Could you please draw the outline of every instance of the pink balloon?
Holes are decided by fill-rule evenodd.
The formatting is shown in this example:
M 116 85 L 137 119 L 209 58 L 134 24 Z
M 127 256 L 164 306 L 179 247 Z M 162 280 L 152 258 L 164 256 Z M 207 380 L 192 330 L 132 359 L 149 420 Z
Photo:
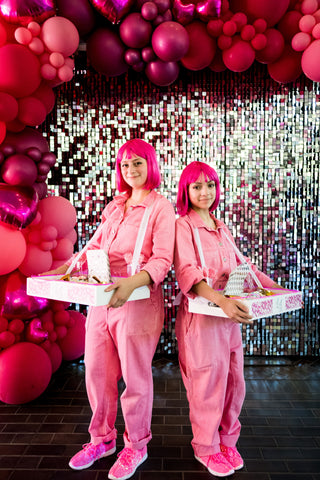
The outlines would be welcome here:
M 22 45 L 12 44 L 8 44 L 0 47 L 0 91 L 4 91 L 17 98 L 28 96 L 32 94 L 39 86 L 41 81 L 40 70 L 40 64 L 38 58 L 26 47 Z
M 52 196 L 44 199 L 39 202 L 38 210 L 41 215 L 41 227 L 48 225 L 54 226 L 58 232 L 58 238 L 64 238 L 65 234 L 69 233 L 72 228 L 76 225 L 77 219 L 76 210 L 69 200 L 63 197 L 57 196 Z
M 94 70 L 109 77 L 121 75 L 129 69 L 124 59 L 125 47 L 118 35 L 108 28 L 101 28 L 94 31 L 87 41 L 87 56 Z
M 1 167 L 1 174 L 4 181 L 10 185 L 31 186 L 33 185 L 37 177 L 37 168 L 33 160 L 29 157 L 22 154 L 18 153 L 8 157 L 7 157 Z
M 235 40 L 230 48 L 223 51 L 222 55 L 223 61 L 227 68 L 235 72 L 242 72 L 248 69 L 253 63 L 255 59 L 255 52 L 249 43 L 244 41 L 240 38 L 237 40 Z
M 10 404 L 23 404 L 31 401 L 35 399 L 45 391 L 50 381 L 52 373 L 52 367 L 50 359 L 47 353 L 40 346 L 27 342 L 20 342 L 6 349 L 0 353 L 0 400 L 5 403 Z
M 23 235 L 20 231 L 15 229 L 9 225 L 3 224 L 5 223 L 0 223 L 0 275 L 4 275 L 13 271 L 19 267 L 25 256 L 26 250 L 26 243 L 25 239 Z
M 76 230 L 74 229 L 71 230 L 66 234 L 64 238 L 68 238 L 72 243 L 74 245 L 76 243 L 78 235 L 77 234 Z
M 316 0 L 303 0 L 301 4 L 301 12 L 304 14 L 313 14 L 318 8 L 318 1 Z
M 62 362 L 62 353 L 60 347 L 55 342 L 51 342 L 47 340 L 39 345 L 47 352 L 47 353 L 51 361 L 52 367 L 52 373 L 56 372 L 60 366 Z
M 79 312 L 70 310 L 69 313 L 71 318 L 75 321 L 72 327 L 68 328 L 66 336 L 63 338 L 58 340 L 58 344 L 62 352 L 63 360 L 68 361 L 75 360 L 81 357 L 84 353 L 85 329 L 85 325 L 86 317 Z
M 134 0 L 90 0 L 90 1 L 94 7 L 99 13 L 105 17 L 111 22 L 115 24 L 119 22 L 130 10 L 132 5 L 134 4 Z
M 73 54 L 77 50 L 79 43 L 79 34 L 74 24 L 69 19 L 62 17 L 57 16 L 50 18 L 43 23 L 41 33 L 41 38 L 48 50 L 52 52 L 58 52 L 67 57 Z
M 189 48 L 187 53 L 181 60 L 181 62 L 187 69 L 196 71 L 208 67 L 211 63 L 215 55 L 216 49 L 216 40 L 210 36 L 207 31 L 206 26 L 203 22 L 195 21 L 185 27 L 189 36 Z
M 178 78 L 179 72 L 179 66 L 177 62 L 163 62 L 162 60 L 158 59 L 147 64 L 145 72 L 150 81 L 156 85 L 161 86 L 167 86 L 171 84 Z
M 152 48 L 153 47 L 146 47 L 142 49 L 141 54 L 142 58 L 144 62 L 148 63 L 152 61 L 156 60 L 156 56 Z
M 13 120 L 14 120 L 18 113 L 18 105 L 17 101 L 13 96 L 9 94 L 4 92 L 0 92 L 0 121 L 9 122 Z
M 88 34 L 94 29 L 96 20 L 95 19 L 95 14 L 94 10 L 88 0 L 56 0 L 58 15 L 69 19 L 76 27 L 81 37 Z
M 129 47 L 134 48 L 142 48 L 148 45 L 151 37 L 152 31 L 152 27 L 151 23 L 145 20 L 139 12 L 135 12 L 130 14 L 121 22 L 119 30 L 120 37 L 123 42 Z
M 44 330 L 42 326 L 41 321 L 39 318 L 33 318 L 28 324 L 26 328 L 25 337 L 27 341 L 37 344 L 39 344 L 43 342 L 47 339 L 49 335 L 47 331 Z
M 256 19 L 261 18 L 265 19 L 269 27 L 273 26 L 279 22 L 282 17 L 288 9 L 291 0 L 230 0 L 230 9 L 232 12 L 236 12 L 240 11 L 246 14 L 250 23 Z
M 266 30 L 264 34 L 267 40 L 266 46 L 262 49 L 256 52 L 256 60 L 261 63 L 266 64 L 271 63 L 277 60 L 282 55 L 284 48 L 285 44 L 284 39 L 281 33 L 277 29 L 271 28 Z
M 72 256 L 73 250 L 73 244 L 69 239 L 65 238 L 58 240 L 58 242 L 56 248 L 52 251 L 52 255 L 54 260 L 67 260 Z
M 26 25 L 33 20 L 42 23 L 46 19 L 51 16 L 55 15 L 55 5 L 53 0 L 17 0 L 11 1 L 1 2 L 0 7 L 0 14 L 6 21 L 23 25 Z
M 304 74 L 310 79 L 315 82 L 320 82 L 320 67 L 319 63 L 320 47 L 320 39 L 319 39 L 312 42 L 302 54 L 301 63 L 302 69 Z
M 152 47 L 157 56 L 162 60 L 167 62 L 178 61 L 188 52 L 189 46 L 189 36 L 187 30 L 180 24 L 177 22 L 170 21 L 160 24 L 154 31 L 152 37 Z
M 73 70 L 68 65 L 64 65 L 58 69 L 57 75 L 60 81 L 61 80 L 63 82 L 67 82 L 71 80 L 73 77 Z
M 20 272 L 26 276 L 30 276 L 39 274 L 46 271 L 50 270 L 52 265 L 52 256 L 50 251 L 45 251 L 41 249 L 36 245 L 32 244 L 28 244 L 27 247 L 25 256 L 19 267 Z
M 27 28 L 23 27 L 20 27 L 16 29 L 15 34 L 15 38 L 17 42 L 24 45 L 28 45 L 31 41 L 33 37 L 32 33 Z
M 275 62 L 268 64 L 268 68 L 269 74 L 272 79 L 280 83 L 289 83 L 294 81 L 300 76 L 302 72 L 301 63 L 301 55 L 299 52 L 295 52 L 289 45 L 286 45 L 284 49 L 283 53 L 279 59 Z
M 127 49 L 125 53 L 125 60 L 128 64 L 132 66 L 141 62 L 141 57 L 140 50 L 136 49 Z
M 293 50 L 298 51 L 302 51 L 306 49 L 310 44 L 312 40 L 311 35 L 307 33 L 302 32 L 298 32 L 292 39 L 291 45 L 292 45 Z
M 24 228 L 31 223 L 36 216 L 38 204 L 38 197 L 34 189 L 30 187 L 13 186 L 1 183 L 0 186 L 0 221 L 19 228 Z
M 312 35 L 314 39 L 320 39 L 320 23 L 317 23 L 313 29 L 312 31 Z
M 15 340 L 15 336 L 12 332 L 6 331 L 0 333 L 0 348 L 4 349 L 14 344 Z
M 5 122 L 4 122 L 0 120 L 0 145 L 3 142 L 6 136 L 6 126 Z
M 18 100 L 19 107 L 18 120 L 28 126 L 37 126 L 43 123 L 46 118 L 47 112 L 45 107 L 41 100 L 35 97 L 31 96 L 29 97 L 25 97 Z
M 315 25 L 316 24 L 316 20 L 313 15 L 305 15 L 300 19 L 299 24 L 300 31 L 306 33 L 311 33 L 313 28 Z
M 148 1 L 144 3 L 141 8 L 141 14 L 144 19 L 148 21 L 153 21 L 157 16 L 159 12 L 158 13 L 158 8 L 156 4 L 154 2 Z

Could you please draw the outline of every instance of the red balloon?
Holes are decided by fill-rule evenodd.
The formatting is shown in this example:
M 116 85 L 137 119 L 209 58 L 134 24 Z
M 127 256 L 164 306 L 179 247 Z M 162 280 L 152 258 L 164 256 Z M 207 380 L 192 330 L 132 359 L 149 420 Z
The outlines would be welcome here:
M 48 82 L 43 81 L 40 85 L 38 89 L 32 94 L 32 97 L 34 97 L 40 100 L 45 107 L 47 116 L 51 111 L 52 111 L 55 105 L 55 94 L 52 88 L 46 83 Z
M 266 30 L 264 34 L 267 40 L 266 46 L 262 49 L 256 52 L 256 60 L 261 63 L 266 64 L 271 63 L 277 60 L 281 55 L 284 49 L 285 43 L 284 39 L 281 33 L 277 29 L 271 28 Z
M 320 41 L 319 39 L 312 42 L 303 53 L 302 56 L 301 63 L 302 69 L 305 75 L 310 79 L 315 82 L 320 82 L 320 67 L 319 63 L 320 53 Z
M 181 60 L 181 62 L 187 69 L 196 71 L 208 67 L 211 63 L 215 55 L 216 49 L 216 40 L 210 36 L 207 31 L 206 26 L 203 22 L 195 21 L 190 24 L 185 26 L 189 36 L 189 48 L 187 53 Z
M 37 98 L 31 96 L 29 97 L 25 97 L 19 100 L 19 109 L 18 120 L 26 125 L 31 126 L 37 126 L 44 122 L 47 114 L 46 109 L 42 101 Z
M 34 189 L 31 187 L 13 186 L 1 183 L 0 186 L 0 221 L 20 228 L 24 228 L 32 222 L 36 216 L 38 204 L 38 197 Z
M 17 98 L 28 96 L 32 94 L 39 86 L 41 82 L 40 69 L 40 63 L 37 56 L 32 53 L 28 48 L 22 45 L 12 44 L 7 44 L 0 48 L 0 90 L 5 92 Z
M 302 15 L 299 11 L 295 10 L 290 10 L 292 11 L 289 11 L 284 15 L 280 21 L 277 26 L 277 30 L 282 34 L 286 42 L 290 42 L 294 35 L 300 31 L 299 26 L 299 22 L 302 16 Z
M 253 63 L 255 59 L 255 51 L 248 42 L 246 42 L 239 38 L 238 40 L 234 40 L 232 46 L 228 49 L 223 50 L 222 55 L 223 61 L 227 68 L 235 72 L 242 72 L 250 68 Z
M 26 242 L 24 237 L 21 231 L 17 230 L 9 225 L 4 223 L 0 223 L 0 275 L 4 275 L 8 273 L 12 272 L 19 267 L 25 256 L 26 250 Z
M 269 27 L 274 25 L 278 23 L 288 9 L 291 0 L 230 0 L 230 11 L 235 12 L 240 11 L 246 14 L 250 23 L 256 19 L 261 18 L 265 19 Z
M 10 404 L 23 404 L 31 401 L 35 399 L 45 391 L 50 381 L 52 373 L 52 367 L 50 359 L 47 353 L 39 346 L 32 343 L 22 342 L 11 346 L 0 353 L 0 400 L 5 403 Z
M 1 121 L 0 122 L 0 145 L 3 142 L 6 136 L 6 126 L 5 122 Z
M 96 10 L 114 24 L 119 22 L 130 10 L 132 5 L 134 4 L 134 0 L 124 0 L 120 1 L 114 0 L 90 0 L 90 1 Z
M 0 7 L 0 13 L 5 20 L 12 23 L 16 23 L 24 25 L 28 25 L 29 22 L 34 21 L 41 23 L 46 19 L 51 16 L 55 15 L 55 5 L 53 0 L 17 0 L 11 1 L 1 2 Z
M 300 76 L 302 72 L 301 61 L 301 53 L 295 51 L 287 44 L 284 49 L 283 53 L 279 59 L 275 62 L 268 64 L 268 68 L 269 74 L 272 79 L 280 83 L 289 83 L 294 81 Z
M 52 373 L 56 372 L 60 366 L 62 362 L 62 353 L 60 347 L 55 342 L 51 342 L 47 340 L 39 345 L 47 352 L 47 353 L 51 361 L 52 367 Z
M 125 47 L 118 35 L 108 28 L 99 28 L 92 33 L 87 42 L 87 56 L 92 66 L 96 71 L 109 77 L 117 76 L 123 74 L 129 69 L 124 59 Z
M 94 29 L 96 20 L 94 10 L 88 0 L 56 0 L 56 4 L 59 15 L 68 19 L 76 26 L 81 37 L 86 35 Z
M 57 342 L 60 348 L 61 348 L 63 360 L 68 361 L 75 360 L 79 358 L 84 354 L 85 334 L 85 327 L 86 317 L 78 311 L 69 311 L 70 316 L 74 321 L 74 325 L 67 330 L 67 334 Z
M 162 60 L 168 62 L 180 60 L 188 51 L 189 47 L 189 36 L 187 30 L 180 24 L 177 22 L 170 21 L 160 24 L 154 31 L 152 37 L 152 47 L 157 56 Z
M 179 72 L 179 66 L 177 62 L 163 62 L 162 60 L 158 59 L 147 64 L 145 72 L 150 81 L 156 85 L 161 86 L 167 86 L 171 84 L 178 78 Z
M 18 153 L 8 157 L 7 157 L 1 167 L 1 173 L 3 180 L 7 183 L 11 185 L 32 186 L 36 180 L 37 176 L 37 168 L 33 160 L 29 157 L 22 154 Z
M 152 31 L 152 27 L 151 23 L 145 20 L 140 13 L 136 12 L 130 14 L 121 22 L 119 30 L 120 38 L 128 47 L 133 48 L 142 48 L 148 45 L 151 37 Z
M 13 96 L 9 94 L 4 92 L 0 92 L 0 121 L 9 122 L 13 120 L 14 120 L 18 113 L 18 105 L 17 101 Z

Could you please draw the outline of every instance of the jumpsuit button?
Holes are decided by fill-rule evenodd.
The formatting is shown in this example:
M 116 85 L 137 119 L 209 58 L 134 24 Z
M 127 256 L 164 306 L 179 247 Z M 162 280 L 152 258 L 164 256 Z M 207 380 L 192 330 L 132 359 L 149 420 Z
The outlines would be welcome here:
M 226 260 L 226 258 L 223 258 L 224 263 Z
M 222 242 L 219 242 L 219 246 L 222 246 L 223 245 Z

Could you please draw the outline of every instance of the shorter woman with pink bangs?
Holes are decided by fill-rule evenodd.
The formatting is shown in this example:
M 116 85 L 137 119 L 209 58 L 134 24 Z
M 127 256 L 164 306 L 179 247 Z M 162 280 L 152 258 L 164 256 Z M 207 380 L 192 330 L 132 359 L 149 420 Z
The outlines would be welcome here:
M 121 278 L 105 290 L 115 290 L 107 306 L 90 307 L 86 321 L 85 359 L 86 389 L 92 413 L 89 429 L 90 441 L 70 459 L 69 466 L 75 470 L 87 469 L 99 459 L 113 454 L 116 450 L 117 431 L 115 427 L 118 401 L 118 380 L 123 379 L 125 387 L 120 399 L 125 425 L 123 439 L 125 448 L 118 454 L 118 458 L 109 471 L 108 478 L 112 480 L 125 480 L 133 476 L 139 465 L 147 459 L 147 445 L 151 438 L 151 424 L 153 397 L 152 360 L 158 343 L 164 320 L 164 304 L 161 284 L 173 262 L 175 219 L 174 209 L 170 202 L 154 190 L 159 186 L 161 178 L 155 150 L 151 145 L 140 139 L 133 139 L 125 143 L 118 152 L 116 163 L 116 180 L 119 193 L 104 209 L 100 226 L 90 241 L 89 249 L 103 249 L 109 256 L 111 276 Z M 146 285 L 150 288 L 150 298 L 126 302 L 134 289 Z M 65 273 L 71 260 L 52 273 Z
M 250 324 L 250 317 L 246 307 L 239 300 L 225 297 L 221 292 L 226 285 L 229 275 L 239 262 L 233 247 L 234 241 L 230 232 L 224 223 L 211 214 L 218 207 L 220 195 L 220 185 L 217 173 L 208 164 L 195 161 L 186 166 L 181 175 L 178 188 L 177 209 L 180 216 L 176 222 L 175 256 L 174 261 L 176 276 L 182 295 L 176 320 L 176 334 L 178 341 L 180 367 L 188 398 L 193 436 L 192 445 L 196 459 L 205 466 L 212 475 L 224 477 L 243 467 L 243 461 L 236 447 L 241 428 L 239 417 L 245 396 L 245 384 L 243 370 L 243 350 L 240 324 Z M 194 298 L 199 295 L 221 307 L 228 318 L 192 313 L 188 311 L 188 297 Z M 280 287 L 275 282 L 259 271 L 246 259 L 265 288 Z

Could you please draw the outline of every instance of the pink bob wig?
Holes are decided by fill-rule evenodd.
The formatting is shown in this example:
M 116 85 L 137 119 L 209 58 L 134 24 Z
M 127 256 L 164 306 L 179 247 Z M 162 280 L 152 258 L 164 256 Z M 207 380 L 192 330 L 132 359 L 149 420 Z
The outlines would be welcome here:
M 155 150 L 150 144 L 141 139 L 133 139 L 128 141 L 123 145 L 120 148 L 117 155 L 116 164 L 116 181 L 118 192 L 131 192 L 131 187 L 127 184 L 123 178 L 121 170 L 121 162 L 125 154 L 130 157 L 135 157 L 135 156 L 143 158 L 147 161 L 147 179 L 143 189 L 148 189 L 146 190 L 157 188 L 160 184 L 161 180 L 161 176 Z
M 191 206 L 189 199 L 188 190 L 189 185 L 196 182 L 199 178 L 202 173 L 206 182 L 210 181 L 214 181 L 216 186 L 216 196 L 215 200 L 208 210 L 212 211 L 215 210 L 218 206 L 220 198 L 220 185 L 219 178 L 216 171 L 206 163 L 198 161 L 193 161 L 185 167 L 182 173 L 179 181 L 177 199 L 177 209 L 178 213 L 182 216 L 186 215 Z

